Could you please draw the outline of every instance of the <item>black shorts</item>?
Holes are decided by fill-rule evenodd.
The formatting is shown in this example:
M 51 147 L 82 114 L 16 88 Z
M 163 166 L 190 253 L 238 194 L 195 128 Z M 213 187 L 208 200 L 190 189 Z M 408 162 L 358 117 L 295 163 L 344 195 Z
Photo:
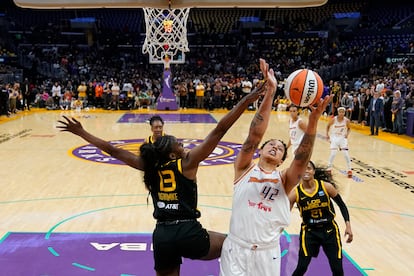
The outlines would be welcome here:
M 175 223 L 157 223 L 156 227 L 153 234 L 153 244 L 155 267 L 154 265 L 155 270 L 162 270 L 174 267 L 182 263 L 181 257 L 193 259 L 200 259 L 208 254 L 210 247 L 210 242 L 208 233 L 197 220 L 186 220 L 186 221 Z
M 342 259 L 342 247 L 339 229 L 337 224 L 333 222 L 329 224 L 322 227 L 302 227 L 300 235 L 300 241 L 302 245 L 300 248 L 300 254 L 303 254 L 305 256 L 318 257 L 320 247 L 322 247 L 326 255 L 338 259 Z

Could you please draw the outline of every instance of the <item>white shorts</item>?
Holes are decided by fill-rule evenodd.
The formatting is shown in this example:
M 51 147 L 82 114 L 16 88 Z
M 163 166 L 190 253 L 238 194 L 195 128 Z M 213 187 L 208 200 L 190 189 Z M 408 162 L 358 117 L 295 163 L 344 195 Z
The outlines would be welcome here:
M 281 259 L 280 246 L 279 242 L 263 245 L 249 244 L 229 234 L 229 235 L 225 240 L 222 249 L 220 261 L 220 276 L 279 276 L 281 269 Z
M 334 136 L 330 138 L 330 143 L 331 141 L 330 148 L 332 150 L 337 150 L 338 148 L 342 150 L 348 150 L 348 139 L 344 137 L 338 137 Z

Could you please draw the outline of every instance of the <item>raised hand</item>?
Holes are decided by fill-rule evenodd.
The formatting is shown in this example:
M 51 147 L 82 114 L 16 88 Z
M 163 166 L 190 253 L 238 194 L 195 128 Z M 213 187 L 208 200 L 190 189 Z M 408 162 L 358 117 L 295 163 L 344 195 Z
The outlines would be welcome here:
M 247 102 L 252 103 L 257 100 L 260 96 L 262 96 L 266 93 L 267 89 L 267 81 L 263 81 L 265 82 L 259 82 L 250 93 L 245 96 Z
M 260 59 L 260 68 L 263 75 L 268 89 L 274 91 L 276 91 L 277 82 L 273 69 L 270 69 L 270 67 L 268 63 L 263 59 Z
M 60 131 L 67 131 L 77 135 L 80 135 L 81 132 L 85 130 L 83 128 L 81 124 L 81 123 L 74 118 L 69 118 L 66 116 L 64 116 L 62 117 L 66 120 L 65 121 L 61 120 L 58 120 L 58 123 L 63 124 L 59 126 L 56 127 L 60 129 Z
M 312 118 L 318 120 L 323 113 L 326 109 L 333 97 L 333 95 L 328 95 L 323 99 L 321 98 L 319 102 L 318 102 L 314 105 L 308 107 L 312 110 L 311 111 L 309 118 Z

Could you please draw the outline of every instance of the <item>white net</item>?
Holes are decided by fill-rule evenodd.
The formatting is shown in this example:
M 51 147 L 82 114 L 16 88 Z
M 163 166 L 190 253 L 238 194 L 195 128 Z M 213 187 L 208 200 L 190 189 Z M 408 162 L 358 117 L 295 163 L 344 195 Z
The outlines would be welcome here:
M 160 63 L 168 67 L 170 63 L 184 63 L 184 53 L 189 51 L 187 36 L 187 30 L 186 26 L 190 8 L 174 9 L 143 8 L 145 16 L 146 30 L 146 36 L 142 50 L 144 54 L 149 54 L 149 59 L 150 63 Z

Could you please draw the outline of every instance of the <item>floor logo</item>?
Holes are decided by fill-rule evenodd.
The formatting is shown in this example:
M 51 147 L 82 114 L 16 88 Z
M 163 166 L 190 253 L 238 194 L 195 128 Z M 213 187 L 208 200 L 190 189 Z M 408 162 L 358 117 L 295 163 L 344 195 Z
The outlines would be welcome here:
M 114 275 L 134 276 L 143 275 L 155 275 L 152 247 L 152 234 L 128 233 L 54 233 L 49 236 L 45 233 L 22 233 L 8 233 L 0 242 L 0 259 L 1 275 L 57 275 L 61 276 Z M 299 241 L 298 235 L 282 235 L 280 242 L 282 254 L 280 275 L 292 275 L 298 259 Z M 183 259 L 183 263 L 181 267 L 181 275 L 214 276 L 219 275 L 219 263 L 218 259 L 207 261 Z M 310 276 L 328 275 L 331 273 L 326 256 L 323 251 L 311 263 L 306 273 Z M 356 263 L 344 252 L 343 265 L 345 276 L 357 276 L 366 275 Z
M 221 141 L 218 145 L 206 160 L 200 163 L 200 165 L 205 166 L 229 164 L 233 163 L 242 146 L 242 144 Z M 112 157 L 93 145 L 89 144 L 75 148 L 76 149 L 71 150 L 71 154 L 76 157 L 82 159 L 94 162 L 118 165 L 125 165 L 124 163 Z M 139 148 L 144 141 L 144 139 L 132 139 L 128 140 L 123 140 L 109 141 L 113 146 L 125 149 L 137 154 L 139 154 Z M 185 148 L 191 149 L 204 141 L 199 139 L 178 139 L 183 143 Z M 256 151 L 254 158 L 258 158 L 258 154 Z

